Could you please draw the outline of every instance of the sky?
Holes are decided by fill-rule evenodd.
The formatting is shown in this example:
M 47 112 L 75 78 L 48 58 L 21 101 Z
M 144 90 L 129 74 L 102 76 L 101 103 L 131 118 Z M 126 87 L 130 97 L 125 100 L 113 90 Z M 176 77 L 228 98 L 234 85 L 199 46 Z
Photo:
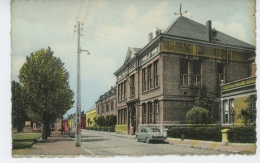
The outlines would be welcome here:
M 80 26 L 84 29 L 80 38 L 80 43 L 81 49 L 87 50 L 92 54 L 88 55 L 86 52 L 82 52 L 80 57 L 81 67 L 81 110 L 87 111 L 93 106 L 100 96 L 111 88 L 111 86 L 115 86 L 116 80 L 114 72 L 122 66 L 124 62 L 128 47 L 132 47 L 143 48 L 148 42 L 148 32 L 154 32 L 157 28 L 164 29 L 179 17 L 173 13 L 179 12 L 180 2 L 182 5 L 182 11 L 188 10 L 183 16 L 187 17 L 204 25 L 207 20 L 212 20 L 212 24 L 215 29 L 254 45 L 255 43 L 254 5 L 253 1 L 238 0 L 235 4 L 233 0 L 225 0 L 221 1 L 211 0 L 144 0 L 141 1 L 135 0 L 64 0 L 60 1 L 56 0 L 51 1 L 33 0 L 29 1 L 13 1 L 11 4 L 11 39 L 12 43 L 11 52 L 11 80 L 18 81 L 19 70 L 24 63 L 27 55 L 40 49 L 50 47 L 54 52 L 54 56 L 59 57 L 65 63 L 65 67 L 70 75 L 69 83 L 76 96 L 77 80 L 76 76 L 77 70 L 77 34 L 75 25 L 79 22 L 84 24 Z M 76 110 L 74 106 L 66 114 L 74 114 Z
M 91 4 L 91 0 L 16 0 L 11 3 L 11 9 L 8 0 L 0 0 L 0 49 L 1 53 L 0 66 L 0 76 L 1 82 L 0 89 L 1 95 L 0 101 L 1 109 L 5 111 L 0 114 L 0 121 L 2 125 L 0 144 L 11 149 L 10 124 L 11 97 L 10 80 L 19 81 L 18 76 L 19 70 L 24 63 L 27 55 L 40 49 L 50 47 L 54 52 L 54 56 L 60 57 L 70 75 L 70 87 L 76 93 L 76 77 L 77 35 L 74 31 L 75 24 L 79 21 L 84 23 L 83 35 L 81 38 L 81 48 L 85 50 L 89 50 L 90 56 L 83 52 L 81 53 L 81 92 L 82 110 L 86 111 L 92 107 L 101 95 L 115 85 L 116 79 L 113 73 L 122 66 L 127 52 L 128 47 L 134 47 L 143 48 L 148 42 L 148 33 L 155 32 L 156 28 L 164 29 L 179 17 L 173 13 L 179 12 L 179 7 L 181 2 L 183 11 L 187 10 L 189 12 L 183 15 L 204 25 L 207 20 L 212 20 L 212 25 L 217 30 L 251 44 L 255 45 L 254 0 L 94 0 Z M 255 157 L 231 157 L 234 161 L 249 162 L 256 161 Z M 10 150 L 5 150 L 0 152 L 0 156 L 10 156 Z M 76 110 L 74 106 L 67 114 L 75 113 Z M 219 159 L 210 159 L 213 157 L 208 157 L 209 161 L 218 161 Z M 28 159 L 24 159 L 27 163 L 34 160 Z M 194 161 L 194 156 L 188 161 Z M 225 157 L 220 162 L 227 160 Z

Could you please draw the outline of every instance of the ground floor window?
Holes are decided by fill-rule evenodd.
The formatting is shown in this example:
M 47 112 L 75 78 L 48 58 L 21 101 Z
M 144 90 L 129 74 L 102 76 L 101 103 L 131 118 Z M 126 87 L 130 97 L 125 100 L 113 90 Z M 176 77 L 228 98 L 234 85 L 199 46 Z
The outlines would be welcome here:
M 149 119 L 148 123 L 151 124 L 152 122 L 152 104 L 150 101 L 148 104 L 148 113 L 149 111 L 148 117 L 148 121 Z
M 142 104 L 142 124 L 145 124 L 146 122 L 146 104 L 144 104 L 146 103 Z

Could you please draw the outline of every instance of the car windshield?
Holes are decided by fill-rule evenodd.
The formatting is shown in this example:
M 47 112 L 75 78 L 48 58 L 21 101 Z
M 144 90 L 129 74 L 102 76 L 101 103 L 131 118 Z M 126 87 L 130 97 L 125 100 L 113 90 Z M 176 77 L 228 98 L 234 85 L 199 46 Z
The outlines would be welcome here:
M 152 128 L 151 127 L 150 132 L 160 132 L 160 130 L 156 128 Z

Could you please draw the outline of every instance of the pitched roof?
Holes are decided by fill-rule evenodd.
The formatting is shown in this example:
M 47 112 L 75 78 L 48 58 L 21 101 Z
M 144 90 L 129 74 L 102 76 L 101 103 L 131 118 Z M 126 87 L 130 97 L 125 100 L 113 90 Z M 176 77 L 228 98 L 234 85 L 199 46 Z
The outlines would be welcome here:
M 183 37 L 191 39 L 206 41 L 208 41 L 208 35 L 207 31 L 208 31 L 207 26 L 194 21 L 183 16 L 181 16 L 167 28 L 164 33 L 166 34 L 173 35 L 179 37 Z M 249 48 L 255 48 L 254 46 L 242 41 L 235 38 L 227 35 L 219 31 L 217 31 L 217 34 L 216 39 L 213 39 L 210 41 L 211 43 L 228 45 L 244 47 Z
M 140 48 L 129 47 L 126 55 L 125 62 L 123 63 L 126 63 L 132 59 L 136 53 L 137 53 L 142 49 Z

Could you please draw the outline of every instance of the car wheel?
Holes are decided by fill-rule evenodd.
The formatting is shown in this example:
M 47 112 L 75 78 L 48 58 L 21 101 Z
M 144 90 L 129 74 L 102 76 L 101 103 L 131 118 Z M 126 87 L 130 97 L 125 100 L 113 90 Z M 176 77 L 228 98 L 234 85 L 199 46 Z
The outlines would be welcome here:
M 146 138 L 146 143 L 148 144 L 150 142 L 149 138 Z
M 140 138 L 139 140 L 137 135 L 136 138 L 138 143 L 140 140 Z

